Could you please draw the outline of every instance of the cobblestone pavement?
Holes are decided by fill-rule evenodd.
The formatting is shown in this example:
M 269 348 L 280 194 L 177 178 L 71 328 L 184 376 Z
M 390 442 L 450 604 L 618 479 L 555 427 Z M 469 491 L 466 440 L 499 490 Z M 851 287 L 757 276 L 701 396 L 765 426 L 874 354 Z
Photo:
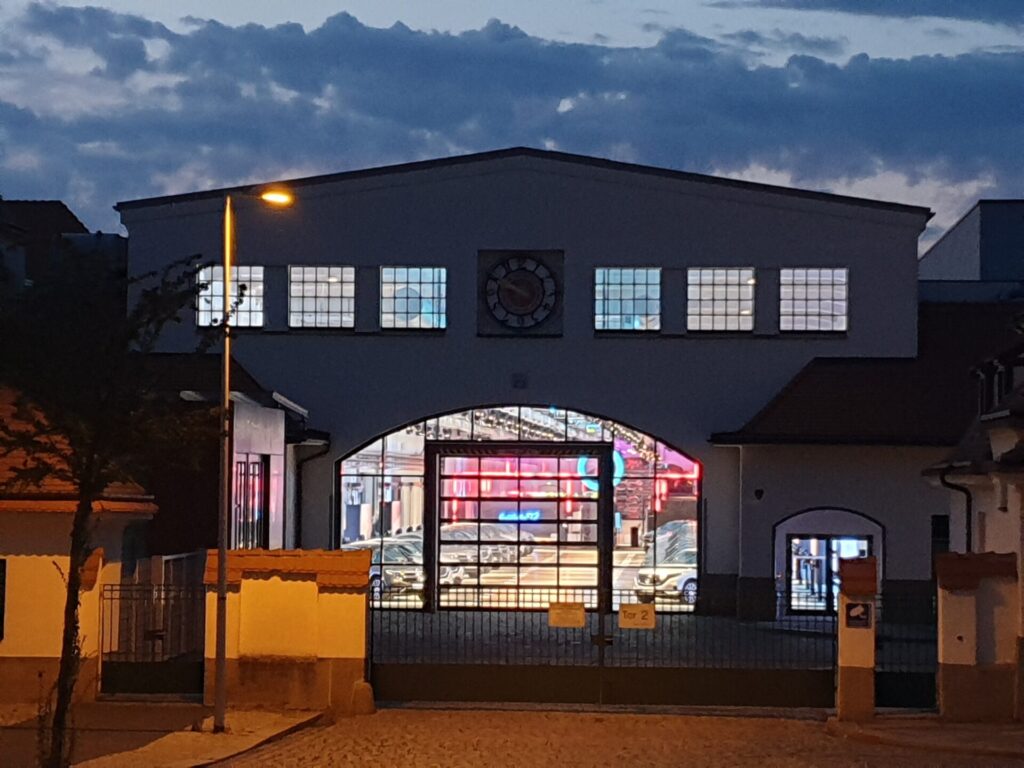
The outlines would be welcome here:
M 943 768 L 1021 766 L 1019 761 L 949 755 L 858 743 L 829 736 L 822 722 L 763 718 L 714 717 L 525 711 L 406 710 L 383 710 L 376 715 L 342 720 L 334 725 L 307 729 L 222 765 L 243 768 L 258 766 L 366 766 L 374 768 L 460 768 L 464 766 L 551 768 L 738 768 L 746 765 L 761 768 Z

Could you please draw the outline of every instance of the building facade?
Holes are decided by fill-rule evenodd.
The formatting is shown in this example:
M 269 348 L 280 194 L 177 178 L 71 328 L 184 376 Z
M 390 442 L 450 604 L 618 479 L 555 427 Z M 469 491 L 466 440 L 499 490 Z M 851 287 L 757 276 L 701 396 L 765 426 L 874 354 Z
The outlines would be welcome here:
M 223 303 L 222 228 L 225 195 L 234 194 L 237 243 L 235 286 L 244 285 L 234 318 L 237 359 L 262 383 L 299 401 L 330 439 L 327 451 L 291 463 L 300 491 L 288 494 L 282 545 L 308 547 L 375 546 L 382 552 L 381 588 L 405 588 L 383 541 L 406 535 L 433 595 L 458 587 L 460 600 L 486 586 L 594 587 L 608 579 L 624 594 L 726 612 L 775 613 L 780 590 L 793 609 L 828 610 L 835 559 L 871 552 L 882 560 L 883 579 L 927 583 L 931 576 L 928 528 L 944 497 L 920 479 L 920 469 L 942 455 L 936 446 L 912 438 L 869 443 L 836 438 L 750 444 L 743 430 L 816 359 L 910 362 L 918 353 L 918 238 L 930 215 L 927 209 L 760 185 L 530 149 L 513 150 L 290 181 L 296 202 L 288 210 L 268 210 L 247 190 L 218 190 L 118 204 L 129 237 L 129 270 L 141 274 L 197 252 L 208 262 L 197 309 L 164 337 L 166 352 L 192 351 L 202 325 L 218 322 Z M 512 524 L 511 545 L 493 525 Z M 468 540 L 455 535 L 466 522 L 474 529 Z M 808 412 L 806 424 L 830 416 Z M 657 585 L 671 579 L 675 595 Z

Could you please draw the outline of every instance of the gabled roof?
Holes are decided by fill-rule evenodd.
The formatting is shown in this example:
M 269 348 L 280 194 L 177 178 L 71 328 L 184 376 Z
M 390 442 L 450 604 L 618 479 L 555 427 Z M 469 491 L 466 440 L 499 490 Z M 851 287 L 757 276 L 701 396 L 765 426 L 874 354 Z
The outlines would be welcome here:
M 483 152 L 286 180 L 271 181 L 261 185 L 249 185 L 119 202 L 113 207 L 119 211 L 189 201 L 220 198 L 229 193 L 243 193 L 259 187 L 279 184 L 291 187 L 330 183 L 474 164 L 517 157 L 530 157 L 549 161 L 678 180 L 703 183 L 752 191 L 916 214 L 931 218 L 932 212 L 928 208 L 822 192 L 792 188 L 612 160 L 576 154 L 525 147 L 513 147 Z
M 76 486 L 72 482 L 50 474 L 40 481 L 27 486 L 22 483 L 16 486 L 10 485 L 16 471 L 26 463 L 26 456 L 19 451 L 0 452 L 0 513 L 20 513 L 29 512 L 52 513 L 75 513 L 78 495 Z M 152 498 L 139 484 L 132 482 L 116 482 L 107 486 L 94 502 L 92 510 L 96 513 L 126 513 L 151 516 L 158 510 Z M 16 395 L 13 390 L 0 388 L 0 416 L 6 424 L 24 427 L 29 423 L 18 419 L 15 407 Z
M 1014 317 L 1024 309 L 1024 304 L 921 304 L 919 312 L 919 353 L 910 359 L 858 358 L 819 358 L 810 362 L 766 406 L 738 431 L 711 435 L 712 443 L 730 445 L 782 444 L 834 444 L 952 446 L 958 443 L 976 414 L 976 383 L 969 370 L 975 363 L 992 356 L 1020 338 L 1014 327 Z

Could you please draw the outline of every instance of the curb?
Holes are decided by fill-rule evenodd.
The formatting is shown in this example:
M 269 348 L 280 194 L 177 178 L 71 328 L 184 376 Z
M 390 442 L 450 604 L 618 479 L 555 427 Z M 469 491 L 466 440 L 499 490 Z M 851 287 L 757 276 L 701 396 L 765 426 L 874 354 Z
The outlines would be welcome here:
M 191 768 L 207 768 L 241 756 L 295 733 L 307 727 L 317 724 L 325 717 L 326 712 L 320 712 L 311 715 L 307 718 L 291 725 L 287 728 L 268 736 L 257 742 L 238 751 L 223 755 L 211 760 L 192 764 Z
M 825 723 L 825 731 L 832 736 L 875 745 L 893 746 L 933 753 L 956 754 L 983 757 L 993 757 L 1006 758 L 1024 761 L 1024 750 L 989 747 L 976 747 L 958 744 L 936 744 L 925 741 L 897 737 L 871 730 L 855 723 L 841 723 L 831 716 Z

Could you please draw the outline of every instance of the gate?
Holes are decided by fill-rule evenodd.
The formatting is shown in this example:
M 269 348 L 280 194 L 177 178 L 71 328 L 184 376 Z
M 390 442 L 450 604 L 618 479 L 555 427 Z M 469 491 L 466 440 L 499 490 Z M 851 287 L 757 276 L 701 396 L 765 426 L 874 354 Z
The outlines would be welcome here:
M 934 595 L 914 596 L 890 596 L 882 594 L 877 600 L 876 659 L 876 703 L 878 707 L 936 709 L 937 637 L 937 618 L 936 599 Z
M 102 596 L 101 692 L 105 694 L 162 694 L 197 695 L 203 692 L 203 673 L 205 610 L 205 589 L 201 587 L 142 585 L 105 585 Z
M 368 639 L 371 680 L 379 700 L 529 701 L 579 703 L 735 705 L 832 707 L 834 702 L 836 621 L 833 615 L 787 615 L 784 594 L 762 622 L 694 613 L 699 565 L 695 524 L 680 522 L 671 535 L 653 534 L 648 545 L 656 557 L 614 543 L 613 469 L 618 474 L 612 444 L 428 443 L 426 448 L 425 499 L 421 561 L 401 565 L 402 537 L 384 538 L 370 544 L 375 553 Z M 653 629 L 621 627 L 618 612 L 623 605 L 656 613 Z M 577 619 L 571 629 L 550 626 L 549 605 L 570 603 Z
M 520 701 L 619 704 L 672 704 L 831 707 L 834 703 L 835 647 L 835 619 L 830 616 L 787 617 L 771 621 L 745 621 L 732 617 L 675 612 L 657 613 L 654 630 L 620 628 L 617 614 L 588 611 L 582 628 L 562 629 L 549 626 L 547 605 L 537 604 L 536 609 L 452 609 L 433 612 L 385 607 L 375 598 L 371 607 L 370 637 L 371 679 L 380 700 Z M 614 596 L 624 605 L 633 602 L 632 592 Z

